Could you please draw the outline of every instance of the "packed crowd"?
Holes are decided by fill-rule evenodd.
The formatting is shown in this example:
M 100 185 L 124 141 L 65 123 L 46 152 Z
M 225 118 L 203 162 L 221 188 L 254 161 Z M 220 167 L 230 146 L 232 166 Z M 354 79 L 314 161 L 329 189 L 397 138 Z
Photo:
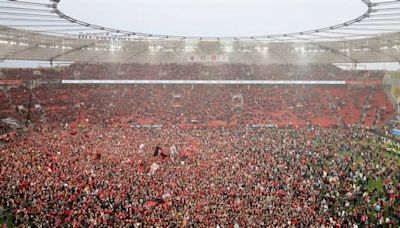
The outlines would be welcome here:
M 40 69 L 4 69 L 0 70 L 2 73 L 0 79 L 18 79 L 25 80 L 40 79 L 44 80 L 59 79 L 110 79 L 165 80 L 169 79 L 180 80 L 352 80 L 356 78 L 363 80 L 382 80 L 384 76 L 384 71 L 345 71 L 336 66 L 327 64 L 305 65 L 276 64 L 266 65 L 223 64 L 215 65 L 193 64 L 89 64 L 78 63 L 65 67 L 59 67 L 51 69 L 46 68 Z
M 101 86 L 53 84 L 27 87 L 23 83 L 0 91 L 0 224 L 6 220 L 18 226 L 58 227 L 62 226 L 87 227 L 169 226 L 174 227 L 269 227 L 276 226 L 329 227 L 400 226 L 400 157 L 385 150 L 380 137 L 365 129 L 380 127 L 394 116 L 394 109 L 380 85 L 306 86 L 145 86 L 109 85 Z M 141 65 L 137 64 L 99 65 L 74 64 L 69 67 L 43 71 L 31 75 L 30 70 L 3 70 L 2 80 L 71 78 L 78 79 L 234 79 L 279 79 L 300 80 L 318 79 L 335 80 L 351 78 L 348 73 L 333 66 L 316 65 L 305 67 L 284 65 L 268 66 L 228 65 L 211 66 L 199 65 Z M 382 73 L 360 72 L 358 76 L 367 79 L 381 79 Z
M 292 126 L 297 127 L 312 125 L 317 125 L 325 127 L 357 125 L 368 127 L 378 127 L 393 117 L 394 109 L 381 87 L 347 86 L 80 86 L 50 85 L 35 88 L 31 90 L 23 87 L 13 88 L 5 92 L 0 92 L 0 100 L 6 100 L 0 106 L 0 119 L 11 117 L 24 121 L 27 117 L 27 108 L 31 107 L 30 117 L 34 123 L 48 122 L 65 124 L 77 118 L 86 119 L 92 123 L 105 124 L 161 124 L 165 126 L 182 126 L 193 127 L 210 126 L 265 125 L 276 125 L 280 127 Z
M 29 116 L 33 122 L 60 122 L 67 123 L 78 116 L 86 116 L 91 122 L 121 124 L 131 123 L 142 124 L 185 125 L 192 123 L 191 127 L 207 126 L 263 125 L 294 126 L 319 125 L 324 127 L 358 125 L 369 127 L 378 127 L 393 116 L 393 108 L 380 85 L 368 86 L 357 85 L 337 86 L 225 86 L 219 87 L 211 86 L 73 86 L 54 84 L 28 89 L 24 80 L 36 79 L 43 80 L 66 79 L 202 79 L 258 80 L 353 80 L 382 80 L 385 72 L 361 71 L 345 71 L 333 65 L 326 64 L 322 65 L 254 65 L 232 64 L 213 65 L 195 64 L 180 65 L 174 64 L 90 64 L 76 63 L 69 66 L 50 69 L 2 69 L 0 80 L 21 80 L 16 87 L 0 92 L 0 119 L 11 117 L 24 121 L 28 116 L 26 112 L 31 107 L 32 114 Z
M 295 226 L 312 227 L 357 227 L 382 225 L 396 227 L 400 226 L 400 159 L 389 158 L 385 152 L 373 143 L 377 139 L 366 131 L 353 128 L 329 129 L 304 129 L 288 130 L 239 128 L 232 130 L 228 129 L 202 130 L 156 129 L 151 130 L 116 127 L 80 126 L 77 130 L 71 126 L 64 129 L 53 130 L 43 129 L 30 130 L 20 137 L 10 136 L 1 150 L 0 207 L 10 212 L 14 224 L 23 225 L 57 227 L 67 225 L 75 227 L 84 226 L 126 226 L 131 225 L 225 227 Z

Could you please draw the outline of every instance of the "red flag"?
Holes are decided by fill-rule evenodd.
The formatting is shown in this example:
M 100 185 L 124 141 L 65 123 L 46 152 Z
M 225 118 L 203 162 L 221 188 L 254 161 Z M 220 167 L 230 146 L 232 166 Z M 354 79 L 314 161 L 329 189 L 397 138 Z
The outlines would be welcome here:
M 21 189 L 27 189 L 29 187 L 30 183 L 31 182 L 25 181 L 21 183 L 19 187 Z
M 149 207 L 155 207 L 161 205 L 163 205 L 165 203 L 164 199 L 160 198 L 155 198 L 157 199 L 153 199 L 153 200 L 148 202 L 147 205 Z
M 131 166 L 133 166 L 135 162 L 136 161 L 132 160 L 127 163 L 127 164 Z
M 151 201 L 147 203 L 147 206 L 150 207 L 154 207 L 158 206 L 158 202 L 152 201 Z
M 197 149 L 198 143 L 196 142 L 192 142 L 191 148 L 189 148 L 189 149 L 185 151 L 178 155 L 180 156 L 177 157 L 181 158 L 186 157 L 192 153 Z
M 80 190 L 84 189 L 86 186 L 86 184 L 81 184 L 79 185 L 78 185 L 77 189 Z
M 185 151 L 180 154 L 179 153 L 179 158 L 187 157 L 189 154 L 193 152 L 192 148 L 189 148 L 189 149 Z
M 125 213 L 121 212 L 122 213 L 119 213 L 116 217 L 119 219 L 125 219 L 127 217 Z
M 145 170 L 144 166 L 140 165 L 137 169 L 138 172 L 143 172 Z
M 65 216 L 66 215 L 70 216 L 74 214 L 75 213 L 71 210 L 66 210 L 65 212 Z

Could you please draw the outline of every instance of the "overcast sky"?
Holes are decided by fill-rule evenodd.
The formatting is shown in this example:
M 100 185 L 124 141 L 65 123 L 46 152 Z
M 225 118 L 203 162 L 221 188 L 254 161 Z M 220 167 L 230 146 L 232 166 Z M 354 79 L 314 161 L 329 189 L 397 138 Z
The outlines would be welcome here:
M 125 0 L 121 1 L 113 0 L 63 0 L 58 7 L 66 14 L 81 20 L 105 26 L 137 32 L 142 32 L 167 35 L 218 36 L 250 36 L 293 32 L 324 27 L 354 19 L 366 11 L 366 6 L 359 0 Z

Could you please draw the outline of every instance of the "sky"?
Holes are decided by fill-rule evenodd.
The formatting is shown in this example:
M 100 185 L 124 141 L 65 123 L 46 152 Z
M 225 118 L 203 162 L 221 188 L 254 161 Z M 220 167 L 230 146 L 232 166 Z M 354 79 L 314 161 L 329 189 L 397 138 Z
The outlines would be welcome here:
M 267 35 L 300 31 L 325 27 L 351 20 L 363 14 L 367 9 L 361 0 L 126 0 L 122 1 L 110 0 L 62 0 L 58 8 L 65 14 L 84 21 L 99 25 L 136 32 L 140 32 L 165 35 L 202 36 L 246 36 Z

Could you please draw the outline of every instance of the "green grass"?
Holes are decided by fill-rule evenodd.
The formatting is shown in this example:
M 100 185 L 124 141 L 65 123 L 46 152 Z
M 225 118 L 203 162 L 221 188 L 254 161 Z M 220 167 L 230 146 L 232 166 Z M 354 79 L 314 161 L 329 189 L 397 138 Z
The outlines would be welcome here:
M 384 154 L 385 160 L 386 162 L 390 162 L 394 160 L 395 160 L 398 166 L 400 167 L 400 156 L 397 155 L 393 153 L 384 151 L 386 152 L 381 152 L 386 154 Z M 371 146 L 383 148 L 384 146 L 382 142 L 376 142 L 372 141 L 368 140 L 370 141 L 365 140 L 367 141 L 357 142 L 355 143 Z M 362 158 L 360 159 L 357 155 L 356 161 L 359 162 L 360 162 Z M 346 153 L 349 154 L 350 152 Z
M 390 74 L 391 78 L 396 79 L 400 79 L 400 72 L 390 72 Z
M 377 180 L 370 180 L 367 187 L 367 191 L 370 193 L 375 189 L 378 191 L 376 192 L 381 192 L 382 194 L 383 190 L 383 180 L 379 180 L 381 179 Z
M 393 162 L 394 160 L 395 162 L 400 168 L 400 156 L 397 155 L 389 152 L 386 152 L 385 155 L 385 161 L 389 163 Z
M 371 201 L 371 205 L 375 204 L 377 201 L 379 193 L 383 193 L 383 180 L 370 180 L 367 187 L 367 191 L 371 194 L 374 190 L 376 190 L 374 194 L 372 196 Z
M 6 227 L 9 228 L 13 228 L 14 226 L 13 222 L 12 221 L 12 217 L 11 215 L 5 216 L 1 215 L 0 218 L 0 226 L 4 224 L 6 224 Z
M 342 156 L 342 157 L 346 157 L 347 156 L 351 157 L 352 156 L 352 152 L 350 151 L 343 151 L 341 152 Z
M 355 160 L 355 163 L 359 165 L 363 164 L 364 162 L 364 158 L 360 155 L 358 155 Z

